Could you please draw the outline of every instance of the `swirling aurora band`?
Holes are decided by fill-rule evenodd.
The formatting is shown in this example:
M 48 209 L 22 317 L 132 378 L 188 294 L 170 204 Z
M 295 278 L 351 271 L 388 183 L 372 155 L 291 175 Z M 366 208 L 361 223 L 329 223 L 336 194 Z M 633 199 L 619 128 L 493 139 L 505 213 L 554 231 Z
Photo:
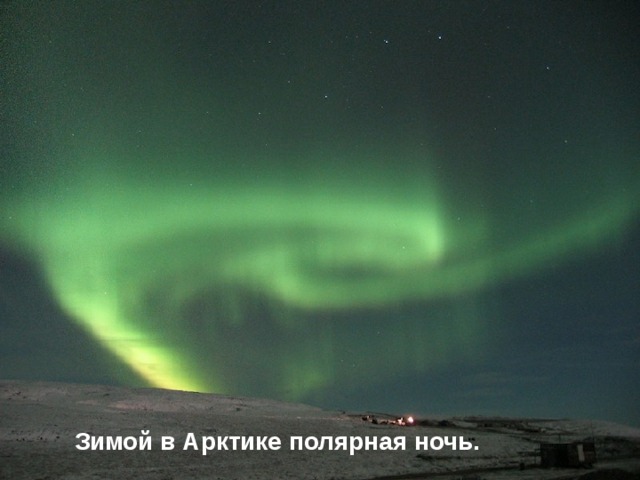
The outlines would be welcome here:
M 316 184 L 257 180 L 253 182 L 212 180 L 184 181 L 173 176 L 135 181 L 133 175 L 102 174 L 81 176 L 7 204 L 2 230 L 6 241 L 33 254 L 42 264 L 55 295 L 67 314 L 152 385 L 174 389 L 229 392 L 235 387 L 214 359 L 203 368 L 201 353 L 208 348 L 227 353 L 234 348 L 225 339 L 235 326 L 264 320 L 277 335 L 288 338 L 272 348 L 284 350 L 273 365 L 275 389 L 285 390 L 294 399 L 341 376 L 336 351 L 355 339 L 358 334 L 321 326 L 323 312 L 336 315 L 371 308 L 384 308 L 404 302 L 445 299 L 526 274 L 555 262 L 597 248 L 620 233 L 637 214 L 637 198 L 631 193 L 594 205 L 578 214 L 571 212 L 561 226 L 549 226 L 514 242 L 501 243 L 491 239 L 490 218 L 468 208 L 466 222 L 451 214 L 451 197 L 434 176 L 421 175 L 419 183 L 407 181 L 402 188 L 389 189 L 383 177 L 359 182 L 360 187 L 345 188 L 345 182 L 327 178 Z M 425 327 L 424 321 L 408 320 L 410 333 L 385 338 L 387 357 L 372 361 L 367 371 L 392 373 L 391 364 L 430 366 L 445 358 L 455 344 L 470 349 L 483 334 L 478 321 L 449 319 Z M 198 351 L 179 323 L 200 321 L 207 337 Z M 259 299 L 253 311 L 245 305 L 247 298 Z M 260 343 L 260 326 L 250 342 L 254 346 Z

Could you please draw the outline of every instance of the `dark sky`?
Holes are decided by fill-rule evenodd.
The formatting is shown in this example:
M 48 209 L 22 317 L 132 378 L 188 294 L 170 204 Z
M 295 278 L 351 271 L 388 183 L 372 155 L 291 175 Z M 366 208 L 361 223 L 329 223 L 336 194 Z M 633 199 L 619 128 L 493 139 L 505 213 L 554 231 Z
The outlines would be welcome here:
M 501 1 L 304 2 L 16 1 L 0 6 L 1 103 L 0 162 L 0 377 L 145 385 L 302 401 L 330 408 L 444 414 L 486 414 L 607 419 L 640 426 L 640 183 L 639 6 L 637 2 Z

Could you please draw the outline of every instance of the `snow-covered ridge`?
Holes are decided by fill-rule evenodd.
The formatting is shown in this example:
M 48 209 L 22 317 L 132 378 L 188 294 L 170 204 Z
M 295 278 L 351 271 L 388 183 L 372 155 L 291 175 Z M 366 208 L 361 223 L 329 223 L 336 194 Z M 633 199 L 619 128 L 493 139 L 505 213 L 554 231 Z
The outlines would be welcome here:
M 417 419 L 416 426 L 400 426 L 386 421 L 372 422 L 372 415 L 327 411 L 311 406 L 270 400 L 152 389 L 140 389 L 106 386 L 0 380 L 0 478 L 24 479 L 47 475 L 56 478 L 131 478 L 312 479 L 364 479 L 420 473 L 454 477 L 476 472 L 479 478 L 567 478 L 567 471 L 538 469 L 540 443 L 580 441 L 593 438 L 598 449 L 598 468 L 605 468 L 615 459 L 628 469 L 640 469 L 640 430 L 612 423 L 586 420 L 515 419 L 465 416 L 461 418 L 426 417 Z M 351 454 L 343 449 L 313 449 L 291 450 L 291 437 L 317 437 L 406 438 L 406 449 L 359 449 Z M 200 442 L 202 437 L 247 436 L 278 436 L 283 447 L 276 451 L 208 451 L 206 456 L 198 449 L 184 449 L 185 440 L 190 432 Z M 76 448 L 79 432 L 95 436 L 140 436 L 142 431 L 149 432 L 153 442 L 151 451 L 81 451 Z M 463 437 L 478 449 L 464 450 L 447 448 L 415 450 L 416 437 Z M 160 440 L 163 435 L 176 438 L 176 449 L 162 451 Z M 585 472 L 576 470 L 575 477 Z

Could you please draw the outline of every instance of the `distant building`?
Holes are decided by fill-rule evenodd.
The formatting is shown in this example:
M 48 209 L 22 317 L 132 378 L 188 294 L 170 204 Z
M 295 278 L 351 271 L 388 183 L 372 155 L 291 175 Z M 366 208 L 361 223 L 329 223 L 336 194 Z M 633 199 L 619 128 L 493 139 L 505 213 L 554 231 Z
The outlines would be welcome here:
M 540 447 L 541 459 L 541 466 L 544 468 L 559 467 L 589 467 L 596 463 L 596 451 L 594 442 L 582 441 L 583 442 L 561 443 L 542 443 Z

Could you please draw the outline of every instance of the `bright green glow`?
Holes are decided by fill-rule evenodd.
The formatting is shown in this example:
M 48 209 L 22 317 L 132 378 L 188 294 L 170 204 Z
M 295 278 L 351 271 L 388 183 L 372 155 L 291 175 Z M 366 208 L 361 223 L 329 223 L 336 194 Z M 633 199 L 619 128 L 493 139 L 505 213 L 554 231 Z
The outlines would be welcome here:
M 447 359 L 471 355 L 483 334 L 472 308 L 452 317 L 436 312 L 428 318 L 397 319 L 404 327 L 378 338 L 362 332 L 374 328 L 363 319 L 354 321 L 353 331 L 340 324 L 342 316 L 369 308 L 391 309 L 402 302 L 447 299 L 545 267 L 550 263 L 593 249 L 615 237 L 635 217 L 637 201 L 632 191 L 578 212 L 569 212 L 559 225 L 545 225 L 533 234 L 528 228 L 516 242 L 500 242 L 490 237 L 491 217 L 448 195 L 444 184 L 430 172 L 422 170 L 414 176 L 388 181 L 383 173 L 362 178 L 349 171 L 299 182 L 280 178 L 260 178 L 244 184 L 230 174 L 195 182 L 167 173 L 149 180 L 107 171 L 93 175 L 79 172 L 74 182 L 67 175 L 58 186 L 9 205 L 3 229 L 7 240 L 26 247 L 40 258 L 60 303 L 74 319 L 152 384 L 170 388 L 206 391 L 232 391 L 237 383 L 227 362 L 238 362 L 242 329 L 248 332 L 268 327 L 269 339 L 251 338 L 244 354 L 268 357 L 265 376 L 274 389 L 296 399 L 331 382 L 349 382 L 349 360 L 343 358 L 368 359 L 368 366 L 358 366 L 358 372 L 391 376 L 400 368 L 427 369 Z M 247 312 L 247 298 L 266 302 L 266 307 Z M 464 223 L 451 215 L 452 206 L 466 214 Z M 320 325 L 322 314 L 333 315 L 327 326 Z

